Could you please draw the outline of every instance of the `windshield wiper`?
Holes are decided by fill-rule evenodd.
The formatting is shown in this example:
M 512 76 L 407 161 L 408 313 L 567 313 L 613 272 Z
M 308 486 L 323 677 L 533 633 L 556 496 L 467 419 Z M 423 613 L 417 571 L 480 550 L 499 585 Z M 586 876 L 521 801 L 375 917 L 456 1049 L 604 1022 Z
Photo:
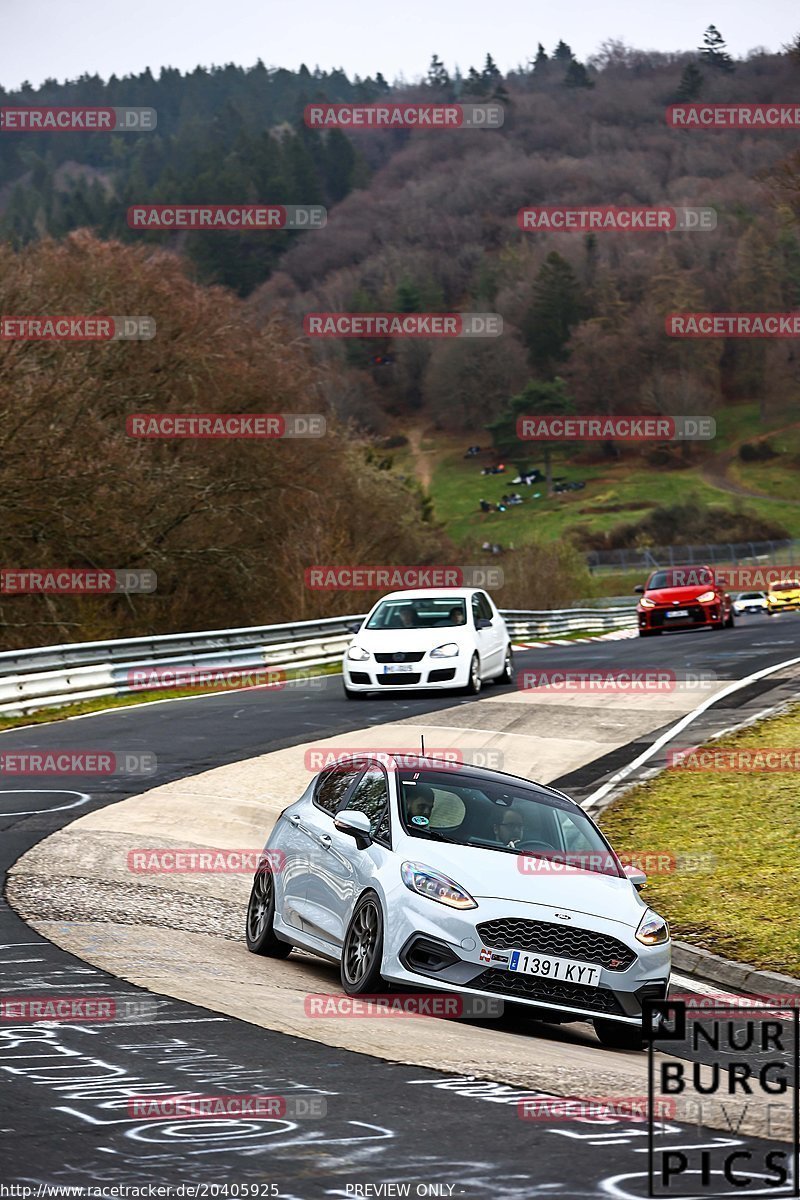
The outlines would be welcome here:
M 461 843 L 455 841 L 436 831 L 428 829 L 420 835 L 451 844 L 461 845 Z

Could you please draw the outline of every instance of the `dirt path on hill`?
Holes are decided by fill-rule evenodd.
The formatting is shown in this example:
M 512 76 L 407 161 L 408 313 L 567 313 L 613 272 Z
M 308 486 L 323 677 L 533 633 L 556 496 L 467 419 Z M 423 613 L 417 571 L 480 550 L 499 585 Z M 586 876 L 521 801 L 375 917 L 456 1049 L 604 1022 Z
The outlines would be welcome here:
M 732 461 L 738 453 L 738 443 L 734 448 L 719 452 L 700 468 L 700 477 L 709 485 L 719 490 L 745 498 L 758 498 L 793 506 L 800 505 L 800 500 L 781 497 L 751 489 L 728 478 L 727 472 Z M 758 442 L 795 428 L 798 424 L 795 422 L 776 430 L 771 430 L 752 440 Z
M 407 432 L 409 447 L 412 457 L 415 471 L 424 489 L 429 492 L 432 480 L 432 467 L 431 456 L 435 454 L 435 450 L 423 450 L 422 446 L 423 434 L 419 428 L 410 428 Z

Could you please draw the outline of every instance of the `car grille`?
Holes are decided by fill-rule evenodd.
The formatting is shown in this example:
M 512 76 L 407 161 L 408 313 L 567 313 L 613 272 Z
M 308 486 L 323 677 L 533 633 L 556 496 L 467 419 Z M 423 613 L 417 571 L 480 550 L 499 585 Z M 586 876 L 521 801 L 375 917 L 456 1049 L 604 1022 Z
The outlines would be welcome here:
M 384 664 L 420 662 L 424 657 L 424 652 L 398 652 L 394 653 L 374 654 L 376 662 Z
M 376 676 L 379 685 L 396 687 L 400 686 L 416 684 L 420 682 L 422 676 L 418 673 L 390 675 L 387 676 L 381 675 Z
M 669 626 L 675 624 L 676 626 L 683 622 L 689 621 L 701 623 L 705 623 L 706 611 L 703 606 L 690 605 L 674 606 L 674 609 L 654 609 L 650 615 L 650 626 L 660 627 Z M 683 610 L 688 611 L 688 617 L 682 617 L 675 620 L 665 621 L 665 613 L 669 611 L 680 611 Z M 713 615 L 718 615 L 716 608 Z
M 458 986 L 473 988 L 504 996 L 532 1000 L 558 1008 L 563 1006 L 607 1014 L 626 1015 L 620 1003 L 611 990 L 600 988 L 590 988 L 579 985 L 545 980 L 520 973 L 488 969 L 467 983 Z
M 539 952 L 600 965 L 609 970 L 626 970 L 636 959 L 635 952 L 611 936 L 582 929 L 523 919 L 505 918 L 482 923 L 477 926 L 477 931 L 485 945 L 498 949 L 516 949 Z

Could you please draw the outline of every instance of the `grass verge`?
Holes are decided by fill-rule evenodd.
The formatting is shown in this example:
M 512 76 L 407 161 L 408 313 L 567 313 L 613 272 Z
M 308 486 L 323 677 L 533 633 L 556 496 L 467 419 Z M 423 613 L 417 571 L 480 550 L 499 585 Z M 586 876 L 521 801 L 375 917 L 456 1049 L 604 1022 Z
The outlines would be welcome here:
M 601 828 L 619 851 L 647 850 L 677 854 L 709 854 L 712 859 L 707 869 L 671 873 L 651 876 L 642 896 L 671 922 L 673 936 L 717 954 L 761 968 L 800 977 L 800 872 L 797 867 L 800 844 L 800 793 L 795 772 L 704 772 L 669 769 L 649 783 L 641 785 L 610 806 L 600 818 Z M 800 746 L 800 706 L 783 716 L 768 719 L 736 735 L 715 741 L 712 746 L 722 749 L 793 748 Z

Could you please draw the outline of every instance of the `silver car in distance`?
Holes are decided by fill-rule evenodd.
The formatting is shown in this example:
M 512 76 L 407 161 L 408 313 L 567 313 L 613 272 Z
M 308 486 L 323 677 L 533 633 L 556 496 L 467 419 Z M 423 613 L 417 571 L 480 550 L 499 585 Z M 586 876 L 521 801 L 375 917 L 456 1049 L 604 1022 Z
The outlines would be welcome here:
M 504 999 L 547 1021 L 591 1021 L 602 1044 L 619 1049 L 640 1049 L 643 1044 L 642 1001 L 667 997 L 671 950 L 668 924 L 638 895 L 646 877 L 622 865 L 602 833 L 579 805 L 554 788 L 475 766 L 386 752 L 352 757 L 322 771 L 280 816 L 266 844 L 264 860 L 275 867 L 256 872 L 247 912 L 246 941 L 252 953 L 285 958 L 295 946 L 339 963 L 343 989 L 351 995 L 380 993 L 388 986 Z

